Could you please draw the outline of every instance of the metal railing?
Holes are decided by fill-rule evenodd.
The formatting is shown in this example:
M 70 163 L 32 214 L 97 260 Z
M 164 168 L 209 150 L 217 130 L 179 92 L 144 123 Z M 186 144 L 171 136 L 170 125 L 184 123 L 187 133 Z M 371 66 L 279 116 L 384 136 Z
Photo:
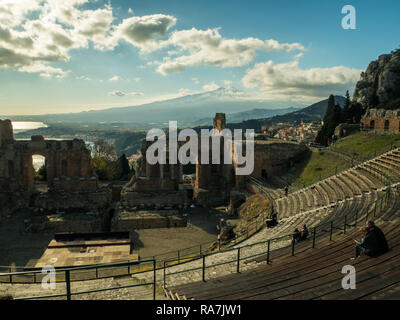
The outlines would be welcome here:
M 238 247 L 221 250 L 219 253 L 226 253 L 233 252 L 232 256 L 230 260 L 207 265 L 207 258 L 218 253 L 198 255 L 198 259 L 202 259 L 201 266 L 174 272 L 167 273 L 167 261 L 164 261 L 163 272 L 163 286 L 167 289 L 167 277 L 194 271 L 201 271 L 201 280 L 206 282 L 206 269 L 215 268 L 219 266 L 230 264 L 234 264 L 237 273 L 240 273 L 240 262 L 265 255 L 265 260 L 268 265 L 272 261 L 271 257 L 275 252 L 279 253 L 281 249 L 290 248 L 290 252 L 286 253 L 294 256 L 296 251 L 296 247 L 302 243 L 306 242 L 310 243 L 312 248 L 315 248 L 318 239 L 329 233 L 329 241 L 333 241 L 333 236 L 336 231 L 345 235 L 349 228 L 356 228 L 359 223 L 368 221 L 371 217 L 376 218 L 386 207 L 390 199 L 391 191 L 389 186 L 385 193 L 369 204 L 365 213 L 360 215 L 357 208 L 354 208 L 348 212 L 332 220 L 314 226 L 311 230 L 311 236 L 299 243 L 294 242 L 294 234 L 292 233 L 262 241 Z M 278 248 L 274 250 L 271 249 L 271 245 L 282 240 L 287 239 L 287 245 Z M 258 246 L 262 248 L 255 253 L 251 253 L 247 255 L 243 254 L 245 250 Z
M 52 299 L 56 298 L 65 297 L 68 301 L 73 296 L 107 291 L 128 288 L 153 285 L 153 300 L 156 300 L 156 261 L 152 259 L 152 260 L 129 262 L 106 264 L 87 266 L 60 268 L 55 268 L 52 277 L 56 284 L 61 282 L 65 282 L 65 293 L 49 295 L 19 297 L 13 299 L 16 300 Z M 99 271 L 104 269 L 127 268 L 126 275 L 130 275 L 130 270 L 133 265 L 150 263 L 152 265 L 153 273 L 153 282 L 138 283 L 113 287 L 101 288 L 75 292 L 71 290 L 71 283 L 75 281 L 81 281 L 80 277 L 81 273 L 91 271 L 96 273 L 96 279 L 101 279 L 113 277 L 115 275 L 105 274 L 99 277 Z M 32 281 L 29 283 L 35 283 L 42 284 L 43 281 L 48 282 L 49 272 L 49 268 L 45 271 L 39 270 L 35 270 L 18 272 L 4 273 L 0 274 L 0 278 L 8 278 L 10 283 L 22 283 L 17 279 L 31 277 Z
M 201 279 L 206 282 L 206 270 L 228 264 L 234 263 L 236 271 L 240 273 L 241 261 L 247 260 L 265 255 L 265 260 L 268 265 L 271 261 L 271 255 L 283 248 L 290 248 L 290 254 L 294 257 L 297 245 L 293 239 L 293 233 L 238 247 L 221 249 L 217 252 L 204 253 L 200 249 L 198 254 L 186 260 L 181 260 L 181 265 L 196 260 L 201 259 L 201 266 L 174 272 L 167 273 L 167 267 L 177 264 L 175 259 L 159 261 L 153 259 L 138 261 L 108 264 L 63 268 L 55 268 L 57 282 L 65 282 L 66 293 L 51 295 L 23 297 L 16 299 L 48 299 L 61 297 L 65 297 L 70 301 L 72 296 L 119 289 L 143 286 L 153 286 L 153 299 L 156 299 L 156 288 L 157 282 L 156 271 L 162 269 L 163 271 L 163 284 L 165 289 L 167 286 L 167 277 L 197 270 L 201 270 Z M 319 224 L 312 228 L 311 237 L 303 242 L 310 241 L 314 249 L 318 238 L 329 233 L 329 241 L 332 241 L 334 232 L 346 233 L 349 227 L 355 227 L 362 221 L 366 221 L 372 217 L 377 217 L 384 209 L 387 205 L 391 194 L 391 188 L 388 186 L 385 193 L 369 204 L 365 214 L 359 215 L 358 208 L 354 208 L 345 214 L 327 222 Z M 115 274 L 104 272 L 102 276 L 100 271 L 108 268 L 114 271 L 122 268 L 126 268 L 125 275 L 131 275 L 134 271 L 135 266 L 143 270 L 139 272 L 153 271 L 153 281 L 139 284 L 133 284 L 115 287 L 73 292 L 71 289 L 71 282 L 82 280 L 80 276 L 82 272 L 95 272 L 95 279 L 109 278 L 115 276 Z M 5 273 L 0 274 L 0 278 L 8 278 L 8 283 L 26 283 L 26 279 L 22 282 L 17 278 L 32 276 L 32 283 L 40 283 L 43 279 L 44 275 L 41 270 L 31 270 L 29 271 Z M 228 253 L 230 252 L 234 253 L 231 260 L 225 261 L 207 265 L 207 258 L 218 253 Z M 287 243 L 280 247 L 275 249 L 270 248 L 274 244 L 285 239 Z M 252 253 L 246 255 L 246 250 L 257 246 L 261 248 L 258 252 Z M 146 268 L 146 264 L 151 264 L 151 269 Z M 122 275 L 118 271 L 116 275 Z

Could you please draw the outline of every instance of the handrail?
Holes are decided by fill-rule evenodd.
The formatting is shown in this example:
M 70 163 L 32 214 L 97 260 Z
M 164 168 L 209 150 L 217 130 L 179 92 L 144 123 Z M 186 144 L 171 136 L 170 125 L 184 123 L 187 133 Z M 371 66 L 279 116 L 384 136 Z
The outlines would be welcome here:
M 238 271 L 240 268 L 240 261 L 264 254 L 267 254 L 267 263 L 270 263 L 270 253 L 286 247 L 279 248 L 274 250 L 270 250 L 270 242 L 289 237 L 292 238 L 291 244 L 292 248 L 292 255 L 294 255 L 295 249 L 295 244 L 293 238 L 293 233 L 271 239 L 266 240 L 232 249 L 224 250 L 221 252 L 226 252 L 238 250 L 237 267 Z M 312 247 L 315 248 L 315 246 L 317 235 L 317 229 L 319 229 L 319 234 L 327 232 L 330 232 L 329 240 L 332 241 L 333 229 L 340 230 L 345 234 L 347 227 L 356 227 L 358 219 L 364 219 L 364 217 L 358 215 L 356 209 L 354 209 L 349 213 L 335 219 L 317 225 L 313 227 L 312 236 Z M 384 208 L 383 204 L 387 205 L 390 194 L 390 189 L 385 193 L 382 197 L 377 199 L 369 204 L 365 217 L 365 221 L 368 221 L 369 216 L 373 211 L 376 218 L 376 207 L 379 202 L 381 207 L 380 213 Z M 244 258 L 240 258 L 239 254 L 240 250 L 246 247 L 254 246 L 260 244 L 264 244 L 268 243 L 267 252 L 256 254 L 252 256 L 248 256 Z M 168 275 L 172 275 L 195 270 L 203 269 L 202 274 L 203 274 L 203 281 L 205 281 L 205 271 L 204 269 L 234 262 L 236 262 L 233 260 L 229 261 L 207 266 L 205 266 L 203 262 L 203 267 L 194 268 L 189 270 L 184 270 L 176 272 L 170 273 Z M 342 220 L 344 217 L 344 222 L 341 227 L 334 227 L 335 221 Z M 354 225 L 350 224 L 350 222 L 347 218 L 352 216 L 354 210 Z M 164 288 L 166 288 L 166 277 L 165 264 L 164 267 Z M 328 224 L 331 226 L 328 230 L 321 229 L 321 227 Z M 203 261 L 208 256 L 217 253 L 211 253 L 211 254 L 203 256 Z
M 36 299 L 66 296 L 68 300 L 74 295 L 120 289 L 123 287 L 129 287 L 153 285 L 153 299 L 156 299 L 156 271 L 164 268 L 164 288 L 166 288 L 166 263 L 169 260 L 163 260 L 163 267 L 157 268 L 157 264 L 155 259 L 149 259 L 140 261 L 114 263 L 89 266 L 67 267 L 69 268 L 56 269 L 58 273 L 64 272 L 65 274 L 67 293 L 59 295 L 49 296 L 42 296 L 18 298 L 19 299 Z M 146 263 L 151 261 L 153 264 L 153 282 L 110 288 L 98 289 L 79 292 L 71 292 L 70 285 L 70 272 L 76 270 L 83 270 L 96 268 L 102 268 L 123 266 Z M 295 246 L 292 233 L 251 244 L 249 244 L 235 248 L 230 248 L 221 250 L 218 252 L 224 252 L 237 251 L 237 258 L 234 260 L 215 264 L 210 266 L 206 266 L 206 257 L 216 254 L 217 253 L 202 254 L 198 255 L 203 259 L 203 265 L 200 267 L 168 274 L 170 275 L 202 269 L 202 277 L 205 282 L 205 268 L 214 267 L 237 261 L 237 270 L 239 273 L 240 267 L 240 261 L 264 254 L 265 253 L 260 253 L 250 256 L 240 257 L 240 251 L 245 248 L 255 246 L 259 244 L 268 244 L 266 255 L 267 255 L 267 263 L 270 263 L 270 253 L 277 250 L 270 250 L 270 246 L 271 242 L 286 238 L 292 239 L 291 243 L 293 256 L 295 252 Z M 320 228 L 328 223 L 330 226 L 330 240 L 332 240 L 332 234 L 335 221 L 342 220 L 343 216 L 345 221 L 344 220 L 343 228 L 334 228 L 341 230 L 346 234 L 346 227 L 352 226 L 348 221 L 347 217 L 352 215 L 353 211 L 351 212 L 324 223 L 321 223 L 313 227 L 312 236 L 312 245 L 313 249 L 315 246 L 317 235 L 328 231 Z M 381 208 L 380 213 L 383 209 L 383 205 L 388 201 L 391 191 L 389 186 L 382 198 L 380 197 L 368 205 L 368 209 L 365 217 L 366 222 L 373 211 L 376 217 L 376 210 L 379 202 Z M 41 271 L 36 270 L 34 271 L 28 271 L 12 273 L 0 274 L 2 276 L 9 276 L 25 274 L 32 274 L 41 273 Z M 357 220 L 363 217 L 356 214 L 353 218 L 356 226 Z

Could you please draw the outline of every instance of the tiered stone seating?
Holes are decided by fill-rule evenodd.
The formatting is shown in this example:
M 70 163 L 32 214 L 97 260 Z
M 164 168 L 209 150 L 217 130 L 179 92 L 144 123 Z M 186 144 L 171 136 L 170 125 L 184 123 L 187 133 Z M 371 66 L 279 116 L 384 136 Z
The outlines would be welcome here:
M 283 219 L 300 213 L 305 212 L 326 206 L 330 206 L 340 201 L 343 201 L 366 193 L 370 193 L 386 186 L 385 175 L 390 177 L 392 183 L 400 182 L 400 149 L 396 149 L 359 165 L 354 168 L 351 168 L 314 184 L 306 188 L 290 193 L 285 197 L 283 191 L 275 192 L 275 207 L 277 210 L 278 218 Z
M 197 282 L 169 288 L 168 290 L 178 296 L 184 296 L 188 299 L 224 300 L 249 299 L 336 299 L 385 298 L 389 297 L 400 298 L 400 273 L 398 266 L 400 259 L 400 236 L 397 231 L 400 225 L 399 221 L 379 223 L 388 240 L 391 251 L 377 258 L 361 257 L 354 260 L 349 259 L 354 256 L 354 246 L 353 237 L 358 236 L 358 232 L 354 230 L 345 235 L 335 234 L 334 241 L 329 241 L 328 235 L 319 238 L 313 250 L 310 240 L 296 245 L 295 257 L 290 255 L 290 248 L 284 248 L 274 252 L 271 264 L 258 267 L 252 270 L 238 274 L 232 274 L 203 282 Z M 357 271 L 357 290 L 344 290 L 341 286 L 341 279 L 345 276 L 341 273 L 342 267 L 347 264 L 353 265 Z

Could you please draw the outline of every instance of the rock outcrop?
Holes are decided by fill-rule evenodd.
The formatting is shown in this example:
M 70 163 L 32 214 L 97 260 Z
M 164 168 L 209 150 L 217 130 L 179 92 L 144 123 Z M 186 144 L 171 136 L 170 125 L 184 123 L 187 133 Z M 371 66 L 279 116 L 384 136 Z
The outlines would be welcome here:
M 361 104 L 365 108 L 373 108 L 377 107 L 386 109 L 396 107 L 391 105 L 395 99 L 400 99 L 400 49 L 389 54 L 380 55 L 377 60 L 370 63 L 366 71 L 361 73 L 361 79 L 356 85 L 353 97 L 353 101 Z

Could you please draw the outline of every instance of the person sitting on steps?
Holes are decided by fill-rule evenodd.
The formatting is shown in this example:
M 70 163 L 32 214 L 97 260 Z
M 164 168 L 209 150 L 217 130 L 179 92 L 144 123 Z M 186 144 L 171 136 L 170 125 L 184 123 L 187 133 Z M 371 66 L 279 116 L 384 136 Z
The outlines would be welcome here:
M 377 227 L 373 221 L 368 221 L 362 231 L 364 235 L 360 240 L 355 239 L 354 241 L 356 242 L 355 255 L 356 258 L 362 254 L 371 257 L 376 257 L 389 251 L 389 247 L 387 241 L 384 234 L 381 229 Z
M 306 240 L 309 234 L 308 228 L 307 228 L 306 224 L 304 224 L 302 229 L 300 233 L 300 235 L 301 241 Z
M 293 236 L 293 241 L 295 241 L 297 243 L 301 241 L 301 235 L 300 231 L 296 228 L 294 231 Z
M 268 220 L 266 221 L 267 225 L 267 228 L 270 228 L 276 226 L 278 223 L 277 219 L 277 215 L 276 212 L 272 212 L 270 220 Z

